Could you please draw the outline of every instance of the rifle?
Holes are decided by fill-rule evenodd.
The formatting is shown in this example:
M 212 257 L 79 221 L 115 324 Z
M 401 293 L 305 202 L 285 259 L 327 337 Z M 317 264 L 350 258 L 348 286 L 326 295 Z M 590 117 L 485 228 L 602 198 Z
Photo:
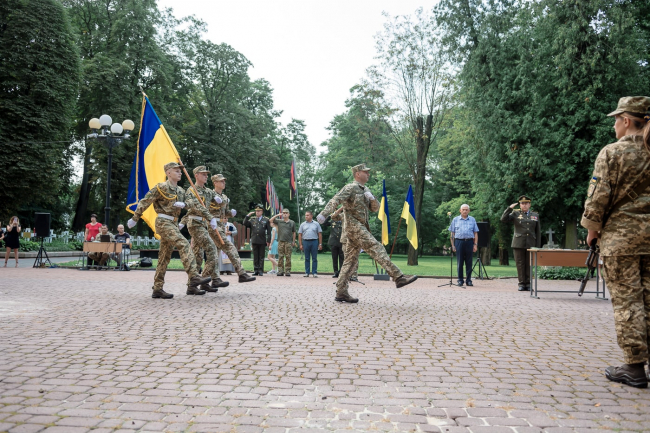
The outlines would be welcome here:
M 599 252 L 599 248 L 597 244 L 598 240 L 597 238 L 594 238 L 590 244 L 589 253 L 585 263 L 588 269 L 586 274 L 582 281 L 578 292 L 578 296 L 582 296 L 585 289 L 587 283 L 590 277 L 594 272 L 598 264 Z

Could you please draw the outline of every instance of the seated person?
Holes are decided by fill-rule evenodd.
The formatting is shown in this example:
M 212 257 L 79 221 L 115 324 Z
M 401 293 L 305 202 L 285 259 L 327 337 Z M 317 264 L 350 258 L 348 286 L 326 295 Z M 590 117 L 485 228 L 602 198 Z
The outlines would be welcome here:
M 130 254 L 131 242 L 130 235 L 124 231 L 124 226 L 121 224 L 117 226 L 118 234 L 114 236 L 116 242 L 124 244 L 122 248 L 122 255 L 116 254 L 115 257 L 111 257 L 119 264 L 117 265 L 121 265 L 121 258 L 123 254 L 126 259 L 128 263 L 128 258 Z
M 88 254 L 89 264 L 91 260 L 98 263 L 99 267 L 96 269 L 99 269 L 106 264 L 110 257 L 109 253 L 105 252 L 92 252 Z M 96 237 L 100 239 L 102 235 L 108 235 L 110 238 L 110 242 L 115 242 L 115 238 L 113 234 L 108 231 L 108 228 L 104 223 L 101 227 L 100 234 Z

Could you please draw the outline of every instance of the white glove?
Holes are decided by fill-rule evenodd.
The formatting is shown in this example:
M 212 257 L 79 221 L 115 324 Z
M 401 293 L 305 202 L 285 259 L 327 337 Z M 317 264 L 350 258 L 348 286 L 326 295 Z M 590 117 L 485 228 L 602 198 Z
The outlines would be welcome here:
M 221 204 L 223 201 L 219 196 L 215 196 L 214 199 L 214 200 L 217 204 Z
M 363 194 L 370 200 L 375 200 L 375 198 L 371 192 L 369 191 L 367 191 Z
M 218 229 L 217 228 L 217 220 L 216 218 L 212 218 L 209 223 L 211 228 L 214 230 Z
M 178 226 L 179 230 L 182 230 L 185 225 L 181 223 L 179 223 Z
M 231 214 L 234 218 L 236 216 L 237 212 L 235 209 L 231 209 Z
M 326 220 L 326 216 L 325 218 L 324 216 L 320 214 L 317 216 L 317 220 L 319 224 L 324 224 Z
M 186 203 L 178 201 L 180 202 L 176 202 L 172 205 L 175 207 L 181 208 L 182 210 L 185 206 L 185 204 Z
M 137 222 L 132 219 L 129 219 L 127 222 L 127 224 L 128 228 L 132 228 L 136 226 Z

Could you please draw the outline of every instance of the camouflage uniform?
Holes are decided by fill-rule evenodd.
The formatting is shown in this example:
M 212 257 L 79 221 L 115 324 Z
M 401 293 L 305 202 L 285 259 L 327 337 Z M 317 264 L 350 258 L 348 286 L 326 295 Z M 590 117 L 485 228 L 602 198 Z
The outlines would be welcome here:
M 92 252 L 88 254 L 88 259 L 92 260 L 99 263 L 97 264 L 100 266 L 104 266 L 108 260 L 110 256 L 110 254 L 105 252 L 106 253 L 98 252 Z M 110 231 L 106 234 L 110 236 L 110 242 L 115 242 L 115 240 L 114 236 Z M 100 232 L 98 236 L 99 237 L 103 234 Z
M 278 274 L 282 274 L 286 273 L 290 275 L 292 264 L 291 260 L 292 256 L 293 236 L 296 231 L 295 228 L 295 222 L 290 219 L 286 222 L 284 220 L 276 218 L 274 221 L 276 225 L 278 225 L 277 233 L 278 239 Z M 282 236 L 288 236 L 290 230 L 291 241 L 280 240 L 280 231 L 282 230 Z M 283 228 L 281 230 L 281 224 Z
M 154 285 L 153 290 L 162 290 L 167 267 L 174 247 L 178 249 L 184 268 L 190 279 L 199 275 L 193 253 L 188 242 L 179 231 L 177 223 L 181 209 L 172 205 L 176 202 L 185 202 L 189 210 L 194 204 L 186 202 L 186 192 L 179 186 L 174 186 L 168 181 L 158 184 L 149 191 L 144 198 L 139 201 L 137 208 L 132 218 L 133 221 L 138 221 L 147 208 L 152 204 L 158 216 L 155 222 L 156 233 L 161 237 L 158 262 L 154 279 Z M 165 215 L 174 218 L 170 220 L 160 216 Z
M 603 260 L 606 282 L 611 294 L 618 342 L 623 351 L 626 364 L 636 364 L 648 361 L 650 340 L 650 309 L 650 188 L 646 188 L 635 200 L 626 203 L 614 210 L 603 226 L 603 220 L 613 206 L 639 184 L 639 179 L 650 172 L 650 153 L 644 146 L 642 136 L 628 135 L 602 149 L 597 157 L 581 222 L 582 226 L 590 230 L 600 231 L 600 249 Z M 650 108 L 650 98 L 643 98 L 644 112 Z M 634 99 L 639 97 L 620 99 L 619 108 L 624 99 Z M 610 115 L 620 114 L 618 110 Z
M 345 219 L 343 219 L 342 228 L 342 233 L 340 239 L 342 246 L 344 258 L 344 262 L 345 264 L 345 259 L 350 253 L 349 249 L 348 251 L 349 246 L 346 233 L 345 226 Z M 353 263 L 353 268 L 350 274 L 350 278 L 353 280 L 358 280 L 358 273 L 359 261 L 357 256 L 357 260 Z M 344 210 L 343 214 L 346 212 Z M 341 268 L 342 271 L 342 265 Z
M 383 267 L 392 278 L 396 280 L 403 275 L 400 269 L 392 263 L 384 247 L 374 237 L 368 229 L 369 211 L 375 212 L 379 211 L 379 203 L 376 199 L 370 200 L 363 194 L 371 190 L 355 180 L 341 189 L 329 202 L 320 216 L 330 215 L 342 204 L 344 208 L 344 235 L 347 240 L 344 262 L 337 281 L 337 296 L 348 296 L 349 281 L 354 271 L 358 266 L 358 258 L 361 249 L 365 250 L 377 263 Z
M 240 258 L 237 249 L 226 237 L 222 216 L 226 215 L 231 216 L 232 214 L 229 208 L 229 198 L 223 193 L 219 193 L 216 191 L 212 191 L 216 197 L 221 198 L 222 202 L 218 204 L 214 199 L 210 201 L 209 208 L 209 212 L 213 218 L 217 218 L 218 226 L 216 231 L 211 228 L 207 229 L 217 248 L 225 252 L 238 275 L 243 275 L 247 272 L 242 267 Z M 222 175 L 217 174 L 211 177 L 212 181 L 225 179 Z M 217 235 L 217 231 L 220 237 Z

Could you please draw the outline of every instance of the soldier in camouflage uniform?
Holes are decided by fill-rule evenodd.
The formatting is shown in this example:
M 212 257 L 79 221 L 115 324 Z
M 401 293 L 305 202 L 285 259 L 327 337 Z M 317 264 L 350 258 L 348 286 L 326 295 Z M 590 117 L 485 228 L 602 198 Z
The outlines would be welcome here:
M 616 117 L 614 127 L 618 141 L 603 148 L 598 155 L 590 182 L 581 224 L 588 229 L 588 243 L 599 237 L 601 255 L 605 273 L 605 280 L 611 294 L 618 343 L 624 353 L 625 365 L 607 367 L 604 374 L 610 380 L 641 388 L 647 387 L 648 381 L 644 369 L 644 363 L 649 360 L 650 330 L 650 112 L 650 97 L 625 97 L 620 99 L 616 110 L 608 115 Z
M 98 263 L 98 270 L 103 266 L 104 266 L 110 257 L 110 254 L 106 252 L 102 253 L 103 252 L 92 252 L 88 254 L 88 259 L 92 260 Z M 110 238 L 110 242 L 115 242 L 114 235 L 108 231 L 106 224 L 102 224 L 100 234 L 97 236 L 104 235 L 108 235 Z
M 217 292 L 219 287 L 227 287 L 230 282 L 225 282 L 220 279 L 218 270 L 216 270 L 217 264 L 217 250 L 213 241 L 208 231 L 208 221 L 211 230 L 216 230 L 217 226 L 217 218 L 212 215 L 206 208 L 214 200 L 215 192 L 205 186 L 208 179 L 209 170 L 204 166 L 198 166 L 193 171 L 195 178 L 195 188 L 190 187 L 187 192 L 188 202 L 192 203 L 186 215 L 181 222 L 186 224 L 189 232 L 192 237 L 192 248 L 195 259 L 202 256 L 204 250 L 206 254 L 206 261 L 202 276 L 206 277 L 209 276 L 213 279 L 211 284 L 204 284 L 199 288 L 207 292 Z M 201 198 L 202 204 L 197 198 Z
M 198 286 L 210 282 L 210 277 L 204 278 L 199 275 L 194 257 L 190 248 L 189 242 L 182 236 L 177 226 L 178 217 L 182 208 L 188 206 L 192 207 L 193 203 L 186 203 L 186 193 L 178 184 L 182 177 L 181 166 L 177 163 L 171 163 L 165 164 L 164 168 L 168 181 L 160 183 L 153 187 L 139 202 L 133 217 L 127 221 L 128 228 L 133 228 L 141 217 L 144 211 L 152 205 L 158 215 L 155 222 L 156 233 L 161 237 L 158 262 L 154 279 L 152 298 L 172 299 L 174 295 L 163 291 L 165 273 L 174 247 L 178 249 L 184 268 L 191 280 L 186 293 L 190 295 L 205 295 L 204 291 L 198 289 Z
M 344 209 L 344 231 L 348 245 L 343 266 L 336 284 L 337 288 L 335 300 L 341 302 L 357 303 L 359 299 L 351 297 L 348 292 L 349 280 L 354 268 L 358 265 L 358 257 L 361 249 L 365 250 L 378 264 L 382 266 L 393 279 L 398 289 L 416 280 L 417 276 L 405 276 L 398 267 L 391 262 L 385 249 L 372 235 L 368 229 L 369 211 L 375 212 L 379 211 L 379 203 L 365 185 L 370 177 L 369 169 L 363 163 L 351 168 L 355 180 L 341 189 L 329 202 L 325 208 L 317 217 L 318 222 L 322 224 L 326 219 L 325 215 L 330 215 L 342 204 Z
M 238 275 L 240 283 L 254 281 L 256 278 L 246 273 L 243 267 L 236 247 L 226 238 L 224 221 L 226 214 L 233 217 L 237 214 L 235 209 L 229 209 L 229 199 L 223 192 L 226 185 L 226 178 L 221 174 L 216 174 L 211 177 L 214 188 L 214 197 L 209 206 L 209 211 L 212 216 L 216 218 L 219 223 L 216 230 L 210 229 L 209 233 L 217 248 L 225 252 Z

